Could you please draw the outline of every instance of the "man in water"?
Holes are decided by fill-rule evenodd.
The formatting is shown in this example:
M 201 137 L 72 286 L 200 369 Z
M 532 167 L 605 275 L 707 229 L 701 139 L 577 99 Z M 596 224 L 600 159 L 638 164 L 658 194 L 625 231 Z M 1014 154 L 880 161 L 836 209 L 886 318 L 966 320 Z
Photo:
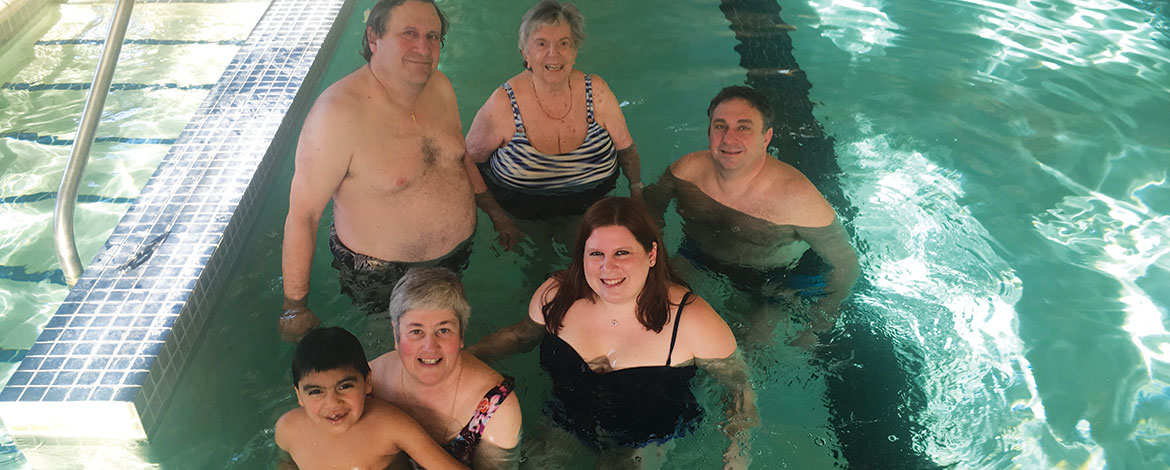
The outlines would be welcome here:
M 709 106 L 709 149 L 691 153 L 674 162 L 654 185 L 646 190 L 646 199 L 653 213 L 662 214 L 671 198 L 677 199 L 677 210 L 683 220 L 684 239 L 678 253 L 695 267 L 728 277 L 739 289 L 758 297 L 792 303 L 799 297 L 818 297 L 809 309 L 808 326 L 793 342 L 801 345 L 813 342 L 812 335 L 832 328 L 841 302 L 848 296 L 859 272 L 856 254 L 831 205 L 801 172 L 766 153 L 772 134 L 772 109 L 766 97 L 750 87 L 733 86 L 722 89 Z M 796 276 L 792 271 L 810 247 L 832 268 L 825 276 Z M 752 337 L 771 338 L 777 316 L 754 312 Z
M 453 87 L 447 77 L 437 70 L 440 48 L 449 23 L 432 0 L 381 0 L 371 9 L 363 42 L 363 56 L 368 63 L 324 90 L 309 112 L 299 139 L 282 250 L 284 302 L 278 329 L 285 340 L 295 341 L 320 322 L 306 304 L 319 220 L 329 201 L 334 202 L 329 244 L 344 292 L 368 314 L 384 312 L 396 281 L 412 266 L 444 266 L 457 272 L 465 268 L 476 223 L 476 193 L 488 194 L 480 175 L 467 156 Z M 515 240 L 505 240 L 513 231 L 500 225 L 499 206 L 490 201 L 485 210 L 497 225 L 502 244 L 509 248 Z

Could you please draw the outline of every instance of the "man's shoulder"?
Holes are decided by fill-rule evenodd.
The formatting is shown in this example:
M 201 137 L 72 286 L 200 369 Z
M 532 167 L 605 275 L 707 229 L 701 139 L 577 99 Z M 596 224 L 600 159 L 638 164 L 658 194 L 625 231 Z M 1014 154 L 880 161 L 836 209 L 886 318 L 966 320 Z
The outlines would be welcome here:
M 710 150 L 704 149 L 687 154 L 681 157 L 669 166 L 669 173 L 678 179 L 694 182 L 704 175 L 714 170 L 710 155 Z
M 761 183 L 755 187 L 771 195 L 784 195 L 789 197 L 820 196 L 819 192 L 807 177 L 797 169 L 789 164 L 774 158 L 769 158 L 763 169 Z

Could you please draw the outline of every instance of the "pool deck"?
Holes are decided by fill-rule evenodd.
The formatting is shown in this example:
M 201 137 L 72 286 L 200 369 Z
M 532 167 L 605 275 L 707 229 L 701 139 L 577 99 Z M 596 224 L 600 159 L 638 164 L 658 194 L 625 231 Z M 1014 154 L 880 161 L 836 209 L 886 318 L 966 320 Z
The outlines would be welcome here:
M 226 267 L 241 252 L 241 245 L 279 159 L 289 154 L 301 121 L 329 54 L 318 54 L 334 48 L 339 28 L 353 7 L 354 0 L 273 0 L 272 4 L 99 253 L 81 276 L 0 394 L 0 417 L 18 442 L 45 444 L 114 439 L 144 439 L 153 432 L 228 276 Z

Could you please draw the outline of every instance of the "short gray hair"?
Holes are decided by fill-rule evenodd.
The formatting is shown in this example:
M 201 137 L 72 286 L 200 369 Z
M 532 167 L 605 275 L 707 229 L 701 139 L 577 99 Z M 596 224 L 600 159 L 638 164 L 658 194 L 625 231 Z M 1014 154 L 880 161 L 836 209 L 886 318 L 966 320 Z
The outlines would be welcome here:
M 436 309 L 453 309 L 460 325 L 459 335 L 461 339 L 465 336 L 470 314 L 470 307 L 465 295 L 461 281 L 455 273 L 448 269 L 439 267 L 416 267 L 409 270 L 395 285 L 388 308 L 391 321 L 397 338 L 401 318 L 408 311 L 421 308 Z
M 553 24 L 559 21 L 563 21 L 570 27 L 571 37 L 574 47 L 579 48 L 586 38 L 584 30 L 584 18 L 576 7 L 571 3 L 561 3 L 556 0 L 542 0 L 526 12 L 520 24 L 518 46 L 523 51 L 528 39 L 535 30 L 542 25 Z

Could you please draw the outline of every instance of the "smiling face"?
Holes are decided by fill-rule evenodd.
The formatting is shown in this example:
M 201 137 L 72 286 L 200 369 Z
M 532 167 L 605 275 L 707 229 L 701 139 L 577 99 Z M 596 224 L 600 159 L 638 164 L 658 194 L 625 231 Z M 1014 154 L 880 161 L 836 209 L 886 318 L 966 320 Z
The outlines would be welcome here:
M 719 104 L 712 111 L 709 129 L 710 152 L 716 163 L 722 170 L 731 171 L 748 168 L 762 163 L 767 154 L 766 149 L 773 133 L 771 128 L 765 129 L 763 115 L 747 101 L 739 98 L 733 98 Z
M 573 41 L 571 29 L 568 23 L 561 21 L 540 25 L 531 33 L 522 52 L 524 57 L 536 78 L 549 82 L 567 81 L 574 65 L 577 54 L 577 48 Z
M 643 247 L 628 228 L 618 225 L 608 225 L 596 228 L 585 242 L 583 266 L 587 283 L 600 298 L 611 303 L 635 301 L 645 285 L 650 268 L 656 264 L 657 244 L 651 241 L 650 251 Z
M 302 376 L 295 390 L 299 404 L 304 407 L 311 422 L 332 434 L 340 434 L 347 431 L 360 420 L 363 413 L 366 397 L 372 390 L 372 386 L 362 374 L 350 367 L 321 371 L 312 371 Z
M 458 317 L 453 309 L 414 308 L 403 313 L 395 332 L 396 346 L 406 374 L 426 385 L 434 385 L 451 376 L 457 369 L 463 344 Z
M 441 21 L 434 5 L 418 1 L 407 1 L 391 9 L 384 33 L 380 38 L 368 27 L 366 33 L 372 55 L 369 65 L 379 71 L 402 79 L 411 84 L 424 85 L 437 68 L 441 41 Z

